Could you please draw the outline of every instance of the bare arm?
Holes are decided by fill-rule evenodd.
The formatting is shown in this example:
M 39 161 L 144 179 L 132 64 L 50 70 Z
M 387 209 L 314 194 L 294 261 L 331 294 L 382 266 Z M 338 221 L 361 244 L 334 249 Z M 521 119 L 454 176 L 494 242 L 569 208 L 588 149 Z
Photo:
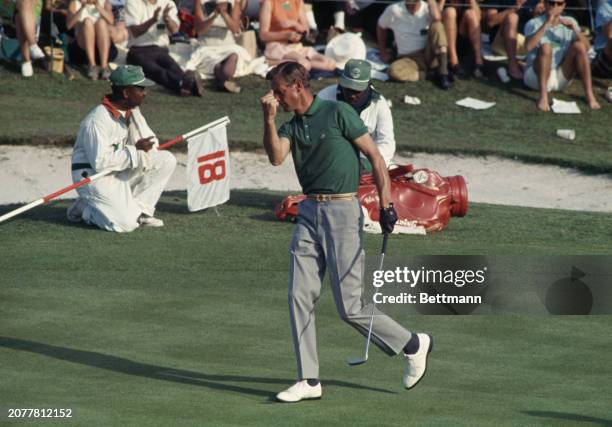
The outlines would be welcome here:
M 68 17 L 66 21 L 66 25 L 67 29 L 71 29 L 75 27 L 79 20 L 81 15 L 83 12 L 84 8 L 80 1 L 71 1 L 69 5 L 68 12 Z M 79 5 L 81 6 L 77 11 Z
M 230 15 L 228 8 L 228 2 L 222 2 L 217 4 L 217 10 L 223 19 L 226 25 L 231 32 L 235 34 L 240 32 L 240 21 L 239 14 L 236 18 L 234 12 L 238 11 L 240 14 L 240 8 L 237 3 L 233 9 Z
M 385 162 L 369 133 L 366 133 L 352 142 L 368 159 L 372 165 L 376 186 L 378 191 L 380 207 L 383 208 L 388 208 L 392 200 L 390 186 L 390 179 L 386 167 Z
M 547 30 L 551 25 L 555 15 L 549 14 L 547 19 L 539 29 L 535 33 L 530 36 L 526 37 L 525 48 L 528 52 L 536 48 L 542 38 Z
M 301 35 L 294 31 L 281 32 L 277 31 L 270 31 L 272 8 L 270 2 L 265 0 L 261 4 L 259 13 L 260 31 L 260 38 L 265 43 L 276 41 L 285 42 L 296 42 L 301 39 Z
M 573 20 L 572 19 L 564 18 L 560 18 L 560 22 L 567 27 L 573 31 L 576 36 L 576 39 L 582 43 L 583 43 L 587 50 L 590 48 L 590 42 L 586 36 L 580 31 L 580 28 L 575 25 Z
M 163 20 L 169 33 L 172 34 L 176 33 L 179 29 L 179 22 L 175 21 L 170 14 L 175 7 L 173 2 L 167 5 L 164 10 L 162 17 Z
M 299 20 L 298 25 L 296 28 L 297 31 L 303 33 L 307 33 L 309 32 L 309 28 L 308 23 L 306 16 L 305 9 L 303 2 L 301 2 L 299 14 Z
M 610 21 L 602 27 L 602 32 L 604 35 L 608 40 L 612 39 L 612 21 Z
M 276 112 L 277 113 L 278 102 L 274 96 L 273 91 L 271 90 L 260 99 L 262 106 L 264 118 L 264 137 L 263 144 L 271 164 L 275 166 L 282 164 L 290 151 L 290 144 L 288 138 L 279 138 L 275 123 Z
M 387 30 L 377 25 L 376 31 L 377 33 L 377 41 L 379 52 L 380 57 L 385 63 L 389 63 L 391 61 L 392 57 L 390 53 L 387 48 Z
M 217 9 L 209 16 L 206 15 L 202 6 L 200 0 L 196 0 L 194 6 L 194 26 L 196 31 L 198 35 L 202 35 L 208 32 L 217 15 Z
M 430 15 L 432 22 L 438 22 L 442 19 L 440 10 L 436 1 L 434 0 L 428 0 L 428 4 L 430 13 Z
M 129 31 L 134 38 L 138 38 L 139 37 L 148 31 L 150 27 L 157 23 L 158 20 L 161 13 L 161 7 L 158 7 L 155 11 L 153 16 L 149 19 L 140 24 L 136 25 L 132 25 L 128 27 Z M 128 1 L 128 5 L 130 4 Z
M 518 11 L 524 4 L 527 0 L 516 0 L 515 6 L 512 8 L 508 8 L 500 12 L 496 9 L 488 9 L 486 15 L 486 22 L 488 27 L 492 28 L 502 23 L 507 17 L 509 15 Z
M 112 11 L 112 7 L 109 1 L 105 1 L 103 6 L 99 6 L 99 5 L 96 1 L 96 7 L 102 18 L 109 25 L 114 25 L 114 19 Z

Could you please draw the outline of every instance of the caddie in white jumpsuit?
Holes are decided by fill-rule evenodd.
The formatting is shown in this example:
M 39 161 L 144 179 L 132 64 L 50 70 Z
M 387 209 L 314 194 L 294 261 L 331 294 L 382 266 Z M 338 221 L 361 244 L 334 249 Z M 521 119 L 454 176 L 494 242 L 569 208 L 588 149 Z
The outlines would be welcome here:
M 141 225 L 160 227 L 164 223 L 153 216 L 160 196 L 176 166 L 176 158 L 169 151 L 158 151 L 158 140 L 146 122 L 139 109 L 145 97 L 145 87 L 155 84 L 144 77 L 141 67 L 127 65 L 118 67 L 111 75 L 112 94 L 104 97 L 101 104 L 94 108 L 81 123 L 72 157 L 72 177 L 74 182 L 103 171 L 112 170 L 111 174 L 77 189 L 79 197 L 67 211 L 68 219 L 73 222 L 82 221 L 108 231 L 129 232 Z

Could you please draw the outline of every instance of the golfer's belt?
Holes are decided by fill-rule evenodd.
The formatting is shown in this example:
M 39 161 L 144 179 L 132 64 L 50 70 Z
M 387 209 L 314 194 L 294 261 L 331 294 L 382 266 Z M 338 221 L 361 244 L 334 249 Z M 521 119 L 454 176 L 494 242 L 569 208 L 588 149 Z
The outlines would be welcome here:
M 355 197 L 357 193 L 344 193 L 340 194 L 307 194 L 306 197 L 308 199 L 314 200 L 318 202 L 337 200 L 351 200 Z

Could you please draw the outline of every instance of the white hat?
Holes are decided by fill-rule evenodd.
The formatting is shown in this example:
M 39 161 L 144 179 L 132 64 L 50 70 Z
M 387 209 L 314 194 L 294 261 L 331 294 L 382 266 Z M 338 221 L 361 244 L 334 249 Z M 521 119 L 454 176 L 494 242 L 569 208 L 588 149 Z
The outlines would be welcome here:
M 336 62 L 336 67 L 339 69 L 344 69 L 345 64 L 350 59 L 357 59 L 366 60 L 366 46 L 360 34 L 347 32 L 336 36 L 328 42 L 325 52 L 325 55 L 333 58 Z

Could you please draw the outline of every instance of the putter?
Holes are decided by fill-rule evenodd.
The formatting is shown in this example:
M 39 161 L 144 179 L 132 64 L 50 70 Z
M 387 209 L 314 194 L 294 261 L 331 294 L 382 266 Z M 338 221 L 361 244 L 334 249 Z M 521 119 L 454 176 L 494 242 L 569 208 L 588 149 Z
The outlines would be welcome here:
M 347 360 L 347 362 L 350 366 L 354 366 L 363 364 L 367 361 L 368 357 L 369 348 L 373 325 L 374 317 L 374 313 L 376 304 L 374 300 L 372 302 L 372 309 L 368 332 L 365 349 L 365 353 L 363 357 L 352 357 Z M 379 264 L 378 271 L 382 270 L 385 253 L 389 234 L 385 231 L 383 234 L 383 242 L 381 251 L 379 259 Z

